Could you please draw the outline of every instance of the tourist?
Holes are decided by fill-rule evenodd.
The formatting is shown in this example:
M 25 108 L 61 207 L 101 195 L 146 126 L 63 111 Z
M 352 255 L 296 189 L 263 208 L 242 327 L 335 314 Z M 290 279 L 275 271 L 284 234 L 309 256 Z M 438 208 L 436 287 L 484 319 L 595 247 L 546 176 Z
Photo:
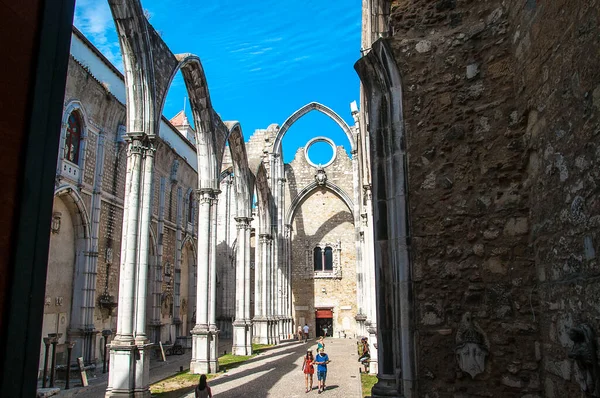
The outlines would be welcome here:
M 325 391 L 326 385 L 325 386 L 327 374 L 327 365 L 330 361 L 329 357 L 324 351 L 324 349 L 321 349 L 316 356 L 314 362 L 317 366 L 317 376 L 319 384 L 319 388 L 318 393 Z
M 302 341 L 303 337 L 303 335 L 302 326 L 298 325 L 297 336 L 298 341 Z
M 304 358 L 304 361 L 302 367 L 303 372 L 305 376 L 305 382 L 306 394 L 313 389 L 313 379 L 314 369 L 313 365 L 314 361 L 313 355 L 311 350 L 308 350 Z M 310 389 L 309 386 L 309 378 L 310 380 Z
M 303 328 L 305 343 L 307 342 L 309 335 L 309 326 L 305 323 L 304 327 Z
M 324 349 L 325 346 L 324 341 L 324 337 L 322 336 L 320 336 L 317 345 L 317 352 L 320 352 L 321 349 Z
M 370 352 L 369 347 L 368 340 L 365 336 L 361 339 L 362 349 L 361 356 L 359 357 L 358 362 L 362 363 L 364 367 L 364 372 L 368 374 L 368 369 L 370 357 Z
M 199 379 L 199 382 L 195 389 L 195 398 L 212 398 L 213 396 L 210 388 L 207 383 L 207 376 L 204 374 L 202 374 Z

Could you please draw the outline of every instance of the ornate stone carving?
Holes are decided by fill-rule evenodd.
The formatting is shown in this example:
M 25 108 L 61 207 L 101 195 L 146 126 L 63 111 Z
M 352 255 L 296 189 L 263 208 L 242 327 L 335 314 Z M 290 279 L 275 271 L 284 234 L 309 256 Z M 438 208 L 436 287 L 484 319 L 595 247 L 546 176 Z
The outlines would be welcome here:
M 51 228 L 51 232 L 54 234 L 58 234 L 60 230 L 62 213 L 60 212 L 54 212 L 52 218 Z
M 315 175 L 315 180 L 318 185 L 321 186 L 325 185 L 327 180 L 327 176 L 323 168 L 319 168 L 317 171 L 317 173 Z
M 456 335 L 456 343 L 455 352 L 457 361 L 461 370 L 469 374 L 474 379 L 476 375 L 484 372 L 486 358 L 489 353 L 489 342 L 483 331 L 473 320 L 470 312 L 466 312 L 463 316 Z
M 172 182 L 176 182 L 177 180 L 177 174 L 179 166 L 179 161 L 174 159 L 171 170 L 170 178 Z
M 573 346 L 568 354 L 569 358 L 573 359 L 578 371 L 577 379 L 582 391 L 592 397 L 600 397 L 600 387 L 599 366 L 597 356 L 596 337 L 592 328 L 586 324 L 582 324 L 572 328 L 568 331 L 568 336 L 574 342 Z

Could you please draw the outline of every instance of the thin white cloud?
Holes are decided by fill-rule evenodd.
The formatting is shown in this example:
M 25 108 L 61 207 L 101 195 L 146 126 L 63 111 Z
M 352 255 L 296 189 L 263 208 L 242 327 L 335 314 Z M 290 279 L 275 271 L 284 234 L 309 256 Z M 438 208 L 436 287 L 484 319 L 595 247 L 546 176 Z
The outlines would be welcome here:
M 114 24 L 110 10 L 107 2 L 94 0 L 77 0 L 74 18 L 74 24 L 107 58 L 112 63 L 119 69 L 122 70 L 122 59 L 119 44 L 116 37 Z

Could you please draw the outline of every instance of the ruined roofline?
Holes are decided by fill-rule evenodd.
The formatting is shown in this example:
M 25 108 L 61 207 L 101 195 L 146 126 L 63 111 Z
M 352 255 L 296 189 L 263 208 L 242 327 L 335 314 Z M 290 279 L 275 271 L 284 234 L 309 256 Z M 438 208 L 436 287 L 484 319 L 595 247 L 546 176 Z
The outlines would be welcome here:
M 79 29 L 72 25 L 72 32 L 83 44 L 91 50 L 93 54 L 97 56 L 99 60 L 113 72 L 121 81 L 124 86 L 125 82 L 124 75 L 103 55 Z M 161 113 L 161 120 L 189 147 L 196 153 L 196 148 L 165 116 Z M 85 67 L 85 59 L 76 58 L 70 51 L 70 55 L 81 65 Z M 89 67 L 87 67 L 87 72 L 96 80 L 100 82 L 100 80 L 94 75 Z M 121 104 L 122 102 L 125 107 L 126 105 L 111 92 L 111 93 Z M 163 141 L 170 142 L 165 137 L 161 137 Z M 160 126 L 159 128 L 159 134 L 160 132 Z M 174 146 L 171 143 L 170 146 Z M 183 157 L 180 153 L 179 155 Z M 109 87 L 108 91 L 110 91 Z

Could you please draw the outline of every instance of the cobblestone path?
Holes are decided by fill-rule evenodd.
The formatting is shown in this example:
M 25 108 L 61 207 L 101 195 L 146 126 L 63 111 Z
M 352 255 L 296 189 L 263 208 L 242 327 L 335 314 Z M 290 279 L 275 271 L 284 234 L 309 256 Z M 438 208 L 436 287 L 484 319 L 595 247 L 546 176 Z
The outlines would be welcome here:
M 306 344 L 295 342 L 285 343 L 258 355 L 240 366 L 209 382 L 215 398 L 260 397 L 272 397 L 283 398 L 304 397 L 337 398 L 356 398 L 361 397 L 359 366 L 355 339 L 326 339 L 326 351 L 330 358 L 331 362 L 328 367 L 327 390 L 318 396 L 316 374 L 314 376 L 313 391 L 305 393 L 304 375 L 301 370 L 304 355 L 308 347 L 316 354 L 316 343 L 313 339 Z M 195 394 L 190 393 L 181 398 L 193 398 Z

